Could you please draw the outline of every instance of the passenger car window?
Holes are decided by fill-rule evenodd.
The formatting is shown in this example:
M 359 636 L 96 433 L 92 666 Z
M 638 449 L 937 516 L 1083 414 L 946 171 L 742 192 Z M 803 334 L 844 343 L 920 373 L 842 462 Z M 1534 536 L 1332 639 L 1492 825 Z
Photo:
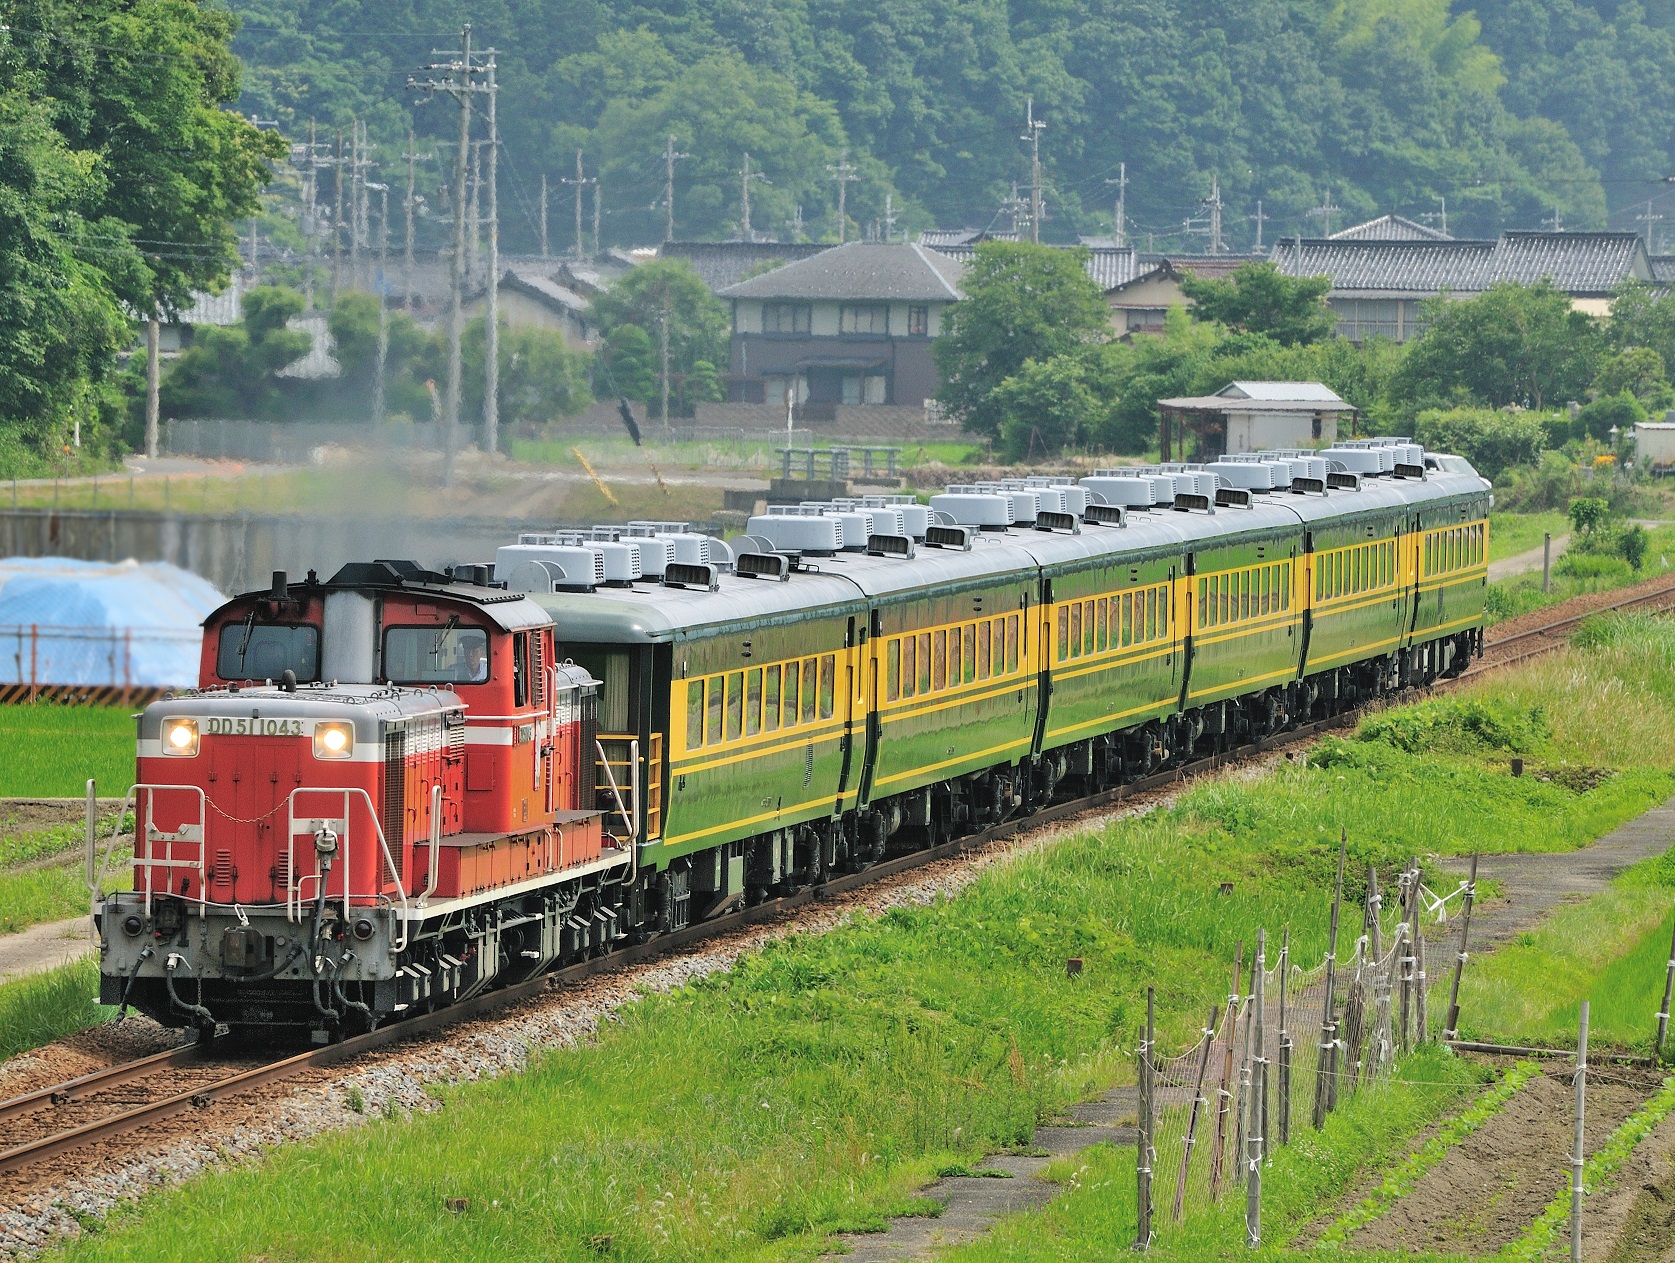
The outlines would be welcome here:
M 686 745 L 689 750 L 701 747 L 703 743 L 704 731 L 704 680 L 697 680 L 689 683 L 687 688 Z

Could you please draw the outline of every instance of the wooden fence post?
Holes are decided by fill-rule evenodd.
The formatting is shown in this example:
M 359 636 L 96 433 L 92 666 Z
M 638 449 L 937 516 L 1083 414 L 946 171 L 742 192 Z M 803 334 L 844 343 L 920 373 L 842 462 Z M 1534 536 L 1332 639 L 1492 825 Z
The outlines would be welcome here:
M 1479 855 L 1474 851 L 1471 858 L 1467 883 L 1464 891 L 1460 939 L 1451 986 L 1450 1000 L 1444 1034 L 1444 1040 L 1455 1040 L 1458 1035 L 1459 997 L 1464 967 L 1468 957 L 1468 940 L 1470 920 L 1474 901 Z M 1671 978 L 1675 978 L 1675 962 L 1672 962 Z
M 1265 1121 L 1266 1075 L 1264 994 L 1265 986 L 1265 930 L 1259 930 L 1252 974 L 1251 1052 L 1249 1082 L 1250 1102 L 1246 1111 L 1247 1132 L 1246 1141 L 1246 1214 L 1247 1246 L 1254 1248 L 1260 1244 L 1261 1186 Z
M 1325 1117 L 1333 1102 L 1331 1079 L 1335 1073 L 1336 1026 L 1335 1021 L 1335 970 L 1347 845 L 1347 830 L 1341 830 L 1336 882 L 1330 920 L 1329 946 L 1326 960 L 1325 993 L 1322 1016 L 1313 1117 L 1313 1125 L 1317 1131 L 1324 1126 Z
M 1206 1026 L 1202 1032 L 1203 1037 L 1188 1126 L 1173 1205 L 1173 1218 L 1177 1223 L 1182 1219 L 1189 1165 L 1196 1140 L 1196 1134 L 1204 1103 L 1203 1090 L 1210 1053 L 1214 1038 L 1218 1008 L 1211 1006 Z
M 1152 1178 L 1155 1155 L 1154 1131 L 1155 1125 L 1154 1087 L 1155 994 L 1153 987 L 1148 987 L 1146 1028 L 1139 1054 L 1139 1132 L 1137 1154 L 1138 1233 L 1133 1247 L 1138 1250 L 1148 1250 L 1152 1237 Z
M 1589 1021 L 1589 1001 L 1583 1000 L 1580 1006 L 1580 1021 L 1574 1087 L 1575 1106 L 1574 1113 L 1574 1149 L 1572 1161 L 1571 1226 L 1571 1263 L 1581 1263 L 1582 1239 L 1582 1211 L 1583 1205 L 1585 1091 Z

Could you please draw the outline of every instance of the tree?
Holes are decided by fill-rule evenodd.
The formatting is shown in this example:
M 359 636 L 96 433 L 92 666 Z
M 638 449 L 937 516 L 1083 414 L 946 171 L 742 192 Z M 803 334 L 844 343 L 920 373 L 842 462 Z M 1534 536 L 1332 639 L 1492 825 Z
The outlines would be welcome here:
M 589 358 L 585 352 L 572 348 L 559 330 L 528 327 L 502 328 L 499 341 L 500 418 L 507 427 L 530 429 L 579 411 L 593 400 L 587 385 Z M 481 416 L 486 322 L 480 317 L 467 327 L 463 343 L 466 382 L 471 383 L 462 402 L 462 416 L 474 418 Z
M 1226 279 L 1200 278 L 1188 272 L 1181 277 L 1181 291 L 1195 303 L 1191 313 L 1195 319 L 1219 323 L 1235 330 L 1263 334 L 1285 347 L 1318 342 L 1332 335 L 1336 319 L 1324 301 L 1332 283 L 1328 276 L 1294 277 L 1283 275 L 1275 264 L 1266 261 L 1242 264 Z
M 605 396 L 646 402 L 660 395 L 658 381 L 658 355 L 650 335 L 641 327 L 630 322 L 617 326 L 601 343 L 597 352 L 599 371 L 597 378 L 599 394 Z
M 1634 425 L 1646 420 L 1646 411 L 1632 394 L 1625 392 L 1619 394 L 1603 396 L 1582 407 L 1574 419 L 1573 430 L 1575 437 L 1585 439 L 1590 438 L 1600 442 L 1610 442 L 1613 427 L 1621 435 L 1630 434 Z
M 1002 382 L 994 393 L 994 403 L 1001 415 L 1000 436 L 1002 447 L 1009 459 L 1054 458 L 1076 439 L 1083 425 L 1095 414 L 1097 403 L 1087 381 L 1087 367 L 1079 354 L 1058 355 L 1046 361 L 1027 360 L 1018 373 Z
M 973 433 L 998 438 L 1004 414 L 994 394 L 1003 381 L 1019 372 L 1027 361 L 1045 362 L 1109 339 L 1110 317 L 1101 292 L 1084 271 L 1085 251 L 988 240 L 980 244 L 962 282 L 963 299 L 948 309 L 943 332 L 933 347 L 942 382 L 937 398 Z
M 1471 403 L 1498 408 L 1511 404 L 1537 409 L 1583 397 L 1596 374 L 1605 343 L 1593 318 L 1572 309 L 1569 297 L 1544 280 L 1533 285 L 1499 284 L 1473 299 L 1459 301 L 1445 295 L 1427 301 L 1421 309 L 1429 327 L 1410 347 L 1394 381 L 1395 389 L 1421 407 Z
M 107 179 L 95 212 L 102 228 L 139 247 L 144 266 L 114 271 L 109 278 L 119 297 L 137 311 L 186 308 L 194 290 L 221 286 L 238 257 L 234 223 L 258 210 L 258 195 L 270 178 L 268 164 L 287 155 L 283 138 L 224 108 L 240 96 L 240 66 L 229 45 L 239 20 L 229 9 L 175 0 L 8 0 L 12 48 L 19 61 L 39 73 L 39 91 L 51 101 L 54 124 L 70 147 L 94 161 Z
M 1655 350 L 1646 346 L 1631 346 L 1603 362 L 1594 381 L 1594 388 L 1604 395 L 1629 394 L 1642 401 L 1660 400 L 1668 396 L 1670 388 L 1663 357 Z
M 1520 411 L 1497 411 L 1484 409 L 1456 408 L 1445 410 L 1430 410 L 1419 413 L 1414 435 L 1427 450 L 1457 454 L 1466 457 L 1481 475 L 1494 480 L 1514 466 L 1533 465 L 1546 445 L 1547 436 L 1541 415 Z
M 1593 497 L 1579 497 L 1571 500 L 1568 506 L 1567 513 L 1575 532 L 1585 538 L 1591 537 L 1607 525 L 1611 514 L 1609 502 L 1605 499 Z
M 108 372 L 127 333 L 127 323 L 111 291 L 109 275 L 98 263 L 102 253 L 82 250 L 98 233 L 83 215 L 103 194 L 103 181 L 95 169 L 72 152 L 51 125 L 48 110 L 23 84 L 0 91 L 0 426 L 24 448 L 46 449 L 49 435 L 72 425 L 72 415 L 85 415 L 90 386 Z M 131 261 L 131 253 L 119 245 L 114 253 L 119 261 Z
M 715 365 L 729 360 L 730 317 L 726 305 L 716 298 L 684 259 L 663 259 L 640 265 L 594 299 L 591 315 L 609 343 L 618 330 L 631 325 L 647 337 L 649 345 L 649 379 L 640 375 L 638 348 L 630 352 L 637 366 L 626 375 L 611 362 L 611 374 L 618 384 L 620 396 L 656 405 L 661 399 L 661 356 L 659 340 L 666 312 L 669 325 L 671 411 L 677 415 L 691 415 L 694 404 L 719 398 Z M 620 339 L 609 352 L 613 357 L 623 350 Z M 632 390 L 624 384 L 632 379 Z
M 205 326 L 199 330 L 194 345 L 181 355 L 161 384 L 161 404 L 165 414 L 185 417 L 250 418 L 279 418 L 295 415 L 274 373 L 309 352 L 313 340 L 308 333 L 287 328 L 287 322 L 303 310 L 303 298 L 298 292 L 278 287 L 256 287 L 245 292 L 243 320 L 229 327 Z

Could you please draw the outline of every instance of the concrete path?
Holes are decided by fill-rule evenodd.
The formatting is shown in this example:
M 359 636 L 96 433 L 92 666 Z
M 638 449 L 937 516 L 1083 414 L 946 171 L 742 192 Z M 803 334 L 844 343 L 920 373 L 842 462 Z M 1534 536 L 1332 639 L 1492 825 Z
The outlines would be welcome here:
M 91 937 L 89 919 L 86 915 L 66 920 L 33 925 L 15 934 L 0 936 L 0 984 L 55 968 L 92 953 L 96 949 Z
M 1541 570 L 1543 563 L 1543 550 L 1541 545 L 1525 552 L 1491 562 L 1488 568 L 1488 579 L 1493 582 L 1527 572 Z M 1554 536 L 1551 546 L 1551 560 L 1555 565 L 1568 546 L 1570 534 Z
M 1481 856 L 1478 871 L 1479 882 L 1493 880 L 1500 885 L 1500 896 L 1473 908 L 1469 950 L 1475 956 L 1492 949 L 1544 919 L 1564 905 L 1581 902 L 1600 892 L 1620 873 L 1637 862 L 1666 852 L 1675 842 L 1675 799 L 1653 808 L 1582 850 L 1536 854 L 1506 854 Z M 1450 902 L 1450 921 L 1443 924 L 1426 923 L 1425 935 L 1428 945 L 1457 939 L 1456 917 L 1459 903 Z M 1444 868 L 1463 880 L 1468 868 L 1467 861 L 1451 857 Z
M 1055 1158 L 1075 1154 L 1096 1143 L 1136 1144 L 1136 1088 L 1118 1087 L 1097 1099 L 1068 1109 L 1064 1124 L 1038 1126 L 1034 1135 L 1035 1155 L 991 1155 L 976 1169 L 998 1174 L 944 1177 L 922 1191 L 922 1195 L 944 1204 L 943 1212 L 936 1217 L 916 1216 L 893 1219 L 884 1233 L 840 1234 L 832 1239 L 849 1247 L 849 1253 L 827 1255 L 851 1263 L 883 1263 L 926 1258 L 937 1250 L 981 1237 L 1003 1216 L 1040 1207 L 1064 1191 L 1062 1185 L 1035 1178 Z

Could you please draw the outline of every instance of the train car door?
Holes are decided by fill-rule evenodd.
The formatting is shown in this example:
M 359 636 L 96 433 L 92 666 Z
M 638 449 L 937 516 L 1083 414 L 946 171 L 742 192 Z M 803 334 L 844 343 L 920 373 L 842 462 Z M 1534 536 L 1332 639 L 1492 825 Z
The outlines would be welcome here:
M 855 759 L 854 703 L 856 690 L 856 676 L 855 657 L 859 647 L 857 634 L 856 619 L 851 615 L 848 619 L 844 653 L 842 657 L 840 715 L 843 733 L 841 741 L 842 762 L 838 780 L 837 799 L 833 814 L 840 814 L 844 808 L 843 800 L 852 785 L 851 774 Z

